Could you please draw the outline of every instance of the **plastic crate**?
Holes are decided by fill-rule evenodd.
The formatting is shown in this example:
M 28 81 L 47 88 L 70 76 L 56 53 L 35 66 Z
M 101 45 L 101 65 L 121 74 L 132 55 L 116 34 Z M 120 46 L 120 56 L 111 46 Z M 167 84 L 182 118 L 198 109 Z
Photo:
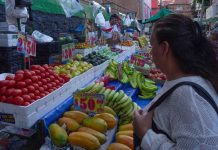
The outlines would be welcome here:
M 69 86 L 70 86 L 70 82 L 66 82 L 63 86 L 44 97 L 34 102 L 28 106 L 24 107 L 25 106 L 18 106 L 10 104 L 4 103 L 0 103 L 0 122 L 4 124 L 13 125 L 17 127 L 22 128 L 28 129 L 30 128 L 41 118 L 60 104 L 64 102 L 67 98 L 71 96 L 71 92 Z M 8 119 L 8 120 L 5 119 L 9 118 Z
M 108 60 L 103 63 L 94 67 L 94 73 L 95 77 L 99 77 L 102 73 L 103 74 L 109 63 L 109 60 Z

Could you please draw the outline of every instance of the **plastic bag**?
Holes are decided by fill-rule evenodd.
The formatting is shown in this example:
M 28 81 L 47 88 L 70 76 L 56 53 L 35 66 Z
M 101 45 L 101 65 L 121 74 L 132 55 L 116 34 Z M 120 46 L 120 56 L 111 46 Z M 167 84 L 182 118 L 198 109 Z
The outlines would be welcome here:
M 101 11 L 100 13 L 98 13 L 95 19 L 95 24 L 96 22 L 97 26 L 101 26 L 101 27 L 105 26 L 105 25 L 106 22 L 104 17 Z
M 124 21 L 124 25 L 128 27 L 131 25 L 131 20 L 129 16 L 130 15 L 127 15 Z
M 75 0 L 59 0 L 59 2 L 63 9 L 67 18 L 72 16 L 78 12 L 84 9 L 81 5 L 80 3 Z
M 32 33 L 32 35 L 35 39 L 37 42 L 44 43 L 53 41 L 53 38 L 44 34 L 43 34 L 40 32 L 36 30 Z

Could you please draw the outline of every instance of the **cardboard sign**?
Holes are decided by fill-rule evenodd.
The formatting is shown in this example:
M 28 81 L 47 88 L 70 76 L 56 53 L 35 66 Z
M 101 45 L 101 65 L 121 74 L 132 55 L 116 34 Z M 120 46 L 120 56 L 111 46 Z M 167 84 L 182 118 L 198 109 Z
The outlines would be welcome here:
M 74 108 L 75 110 L 79 110 L 87 112 L 93 112 L 98 113 L 103 111 L 104 103 L 104 95 L 102 94 L 83 93 L 76 93 L 74 96 Z
M 15 119 L 13 115 L 14 114 L 10 114 L 0 113 L 0 122 L 8 123 L 13 124 L 15 124 Z
M 18 33 L 17 47 L 17 51 L 20 53 L 26 54 L 24 55 L 27 56 L 36 56 L 36 43 L 34 39 L 34 38 L 29 35 L 24 35 L 20 33 Z
M 68 44 L 62 45 L 62 62 L 66 61 L 72 58 L 73 56 L 73 51 L 75 50 L 75 46 L 74 43 L 70 43 Z

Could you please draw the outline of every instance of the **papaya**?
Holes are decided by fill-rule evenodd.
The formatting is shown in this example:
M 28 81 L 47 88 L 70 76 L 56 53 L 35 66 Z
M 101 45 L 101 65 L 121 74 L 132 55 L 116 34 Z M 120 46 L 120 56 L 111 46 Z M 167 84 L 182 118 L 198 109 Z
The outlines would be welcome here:
M 91 118 L 85 118 L 82 123 L 83 126 L 88 127 L 95 130 L 100 132 L 104 134 L 107 130 L 107 124 L 103 119 L 94 117 L 89 117 Z
M 119 126 L 119 131 L 133 130 L 133 126 L 132 123 L 128 123 L 130 124 L 127 124 Z
M 109 130 L 114 128 L 115 127 L 117 122 L 115 117 L 111 114 L 107 113 L 103 113 L 99 114 L 96 114 L 95 117 L 100 118 L 106 121 L 107 125 L 107 129 Z
M 99 149 L 100 145 L 100 143 L 96 137 L 89 133 L 83 132 L 73 132 L 69 135 L 68 139 L 68 143 L 72 146 L 78 146 L 83 148 L 87 150 L 95 150 Z
M 73 132 L 76 131 L 77 131 L 77 130 L 80 126 L 75 120 L 70 118 L 64 117 L 60 118 L 59 117 L 58 123 L 61 127 L 63 124 L 66 124 L 66 126 L 68 130 Z
M 116 116 L 116 114 L 114 110 L 107 106 L 104 106 L 102 114 L 103 113 L 107 113 L 112 114 L 115 118 Z
M 107 150 L 131 150 L 129 147 L 123 144 L 119 143 L 113 143 L 108 146 Z
M 134 150 L 133 139 L 134 138 L 126 135 L 118 135 L 116 138 L 116 142 L 119 143 L 123 144 L 127 146 L 131 149 Z
M 84 119 L 88 117 L 88 115 L 82 112 L 78 111 L 68 111 L 66 112 L 65 112 L 63 116 L 66 117 L 73 119 L 79 123 L 80 124 L 83 120 Z
M 51 124 L 49 127 L 49 131 L 50 137 L 52 141 L 53 144 L 58 147 L 62 147 L 66 145 L 67 144 L 67 140 L 68 136 L 66 131 L 61 127 L 57 124 L 55 123 Z
M 81 127 L 77 130 L 80 132 L 85 132 L 89 133 L 93 135 L 99 140 L 100 144 L 104 144 L 106 141 L 106 136 L 103 134 L 97 131 L 87 127 Z
M 120 131 L 116 133 L 116 137 L 119 135 L 126 135 L 132 137 L 133 137 L 133 130 L 128 130 L 126 131 Z

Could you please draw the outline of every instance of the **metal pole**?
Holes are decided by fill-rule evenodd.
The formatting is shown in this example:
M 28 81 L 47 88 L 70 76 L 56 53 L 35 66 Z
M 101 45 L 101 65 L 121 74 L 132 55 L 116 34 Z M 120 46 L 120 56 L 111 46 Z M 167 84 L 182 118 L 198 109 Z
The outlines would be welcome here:
M 200 19 L 200 23 L 202 24 L 203 19 L 204 7 L 204 0 L 202 0 L 201 10 Z
M 160 10 L 162 7 L 162 0 L 160 0 Z

